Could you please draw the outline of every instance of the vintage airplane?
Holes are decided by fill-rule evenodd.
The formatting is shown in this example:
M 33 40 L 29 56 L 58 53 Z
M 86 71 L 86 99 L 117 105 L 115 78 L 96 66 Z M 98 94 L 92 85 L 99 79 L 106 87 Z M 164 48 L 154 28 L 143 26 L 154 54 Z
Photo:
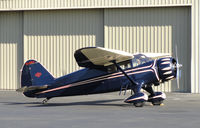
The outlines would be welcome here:
M 134 94 L 125 100 L 126 103 L 131 103 L 137 107 L 142 107 L 146 101 L 150 102 L 154 105 L 160 105 L 167 96 L 162 92 L 155 92 L 152 88 L 153 85 L 157 86 L 161 83 L 174 79 L 178 77 L 179 69 L 182 65 L 178 63 L 178 60 L 169 56 L 165 56 L 165 55 L 160 58 L 152 59 L 148 57 L 143 54 L 132 54 L 125 52 L 117 50 L 113 50 L 99 47 L 88 47 L 77 50 L 74 55 L 77 62 L 79 66 L 83 67 L 85 68 L 58 78 L 54 78 L 40 63 L 34 60 L 29 60 L 23 65 L 21 77 L 21 88 L 16 91 L 22 92 L 25 96 L 29 97 L 40 98 L 45 98 L 42 103 L 46 103 L 50 99 L 54 97 L 82 95 L 94 94 L 118 91 L 125 91 L 131 89 Z M 142 89 L 146 90 L 149 94 L 149 96 L 140 90 Z

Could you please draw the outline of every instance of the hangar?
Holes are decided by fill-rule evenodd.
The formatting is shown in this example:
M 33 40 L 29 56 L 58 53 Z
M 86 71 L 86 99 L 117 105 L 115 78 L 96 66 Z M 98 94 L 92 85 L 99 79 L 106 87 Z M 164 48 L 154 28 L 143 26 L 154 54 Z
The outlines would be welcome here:
M 176 81 L 170 82 L 155 89 L 167 92 L 179 91 L 177 92 L 183 92 L 200 93 L 200 51 L 199 53 L 200 45 L 200 9 L 200 0 L 27 0 L 1 0 L 0 3 L 0 90 L 14 90 L 20 87 L 19 75 L 20 77 L 20 68 L 27 59 L 35 59 L 39 61 L 56 77 L 72 72 L 79 69 L 73 56 L 74 51 L 82 47 L 91 46 L 98 46 L 126 51 L 131 53 L 142 52 L 168 53 L 173 54 L 175 51 L 175 46 L 178 45 L 178 52 L 179 60 L 183 65 L 180 83 L 180 88 L 176 88 Z

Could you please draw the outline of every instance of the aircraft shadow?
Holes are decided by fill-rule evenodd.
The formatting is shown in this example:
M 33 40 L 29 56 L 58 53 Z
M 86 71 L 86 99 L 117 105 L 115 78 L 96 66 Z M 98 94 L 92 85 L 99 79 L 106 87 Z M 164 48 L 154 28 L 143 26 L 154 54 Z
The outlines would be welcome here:
M 114 99 L 110 100 L 105 100 L 89 101 L 81 101 L 77 102 L 63 103 L 55 103 L 49 102 L 46 104 L 42 104 L 42 102 L 0 102 L 5 104 L 8 105 L 28 105 L 25 107 L 48 107 L 63 106 L 80 106 L 84 105 L 89 106 L 116 106 L 121 107 L 132 106 L 131 104 L 127 104 L 123 103 L 123 100 L 121 99 Z M 116 103 L 119 101 L 121 101 L 120 103 Z
M 47 107 L 52 106 L 80 106 L 84 105 L 89 106 L 121 106 L 123 105 L 123 101 L 120 105 L 120 103 L 116 103 L 118 101 L 122 101 L 122 99 L 114 99 L 110 100 L 105 100 L 89 101 L 81 101 L 77 102 L 63 103 L 53 103 L 41 104 L 37 106 L 34 107 L 45 107 L 49 106 Z M 114 102 L 115 102 L 115 103 L 111 103 Z

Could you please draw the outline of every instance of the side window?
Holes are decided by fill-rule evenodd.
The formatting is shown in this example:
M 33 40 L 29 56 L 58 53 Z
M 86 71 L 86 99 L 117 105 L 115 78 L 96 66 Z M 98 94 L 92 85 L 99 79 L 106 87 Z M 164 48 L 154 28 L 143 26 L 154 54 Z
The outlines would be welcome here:
M 107 69 L 108 73 L 116 72 L 117 71 L 117 67 L 114 65 L 110 65 L 112 66 L 108 66 Z
M 119 63 L 119 65 L 123 70 L 133 67 L 131 65 L 131 61 L 129 61 L 131 60 Z M 109 73 L 116 72 L 118 70 L 116 66 L 115 65 L 111 65 L 107 67 L 108 74 Z
M 132 61 L 133 67 L 135 67 L 139 65 L 140 64 L 141 64 L 140 60 L 138 59 L 133 59 Z
M 126 69 L 131 68 L 131 62 L 130 61 L 126 61 L 126 62 L 119 63 L 119 64 L 122 69 Z

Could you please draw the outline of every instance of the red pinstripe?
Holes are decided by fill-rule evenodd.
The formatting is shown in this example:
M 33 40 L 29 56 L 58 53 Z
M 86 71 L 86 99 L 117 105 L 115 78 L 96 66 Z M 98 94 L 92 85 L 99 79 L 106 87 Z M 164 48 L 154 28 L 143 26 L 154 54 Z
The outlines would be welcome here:
M 101 81 L 103 80 L 116 78 L 124 76 L 125 75 L 121 73 L 123 72 L 117 72 L 119 73 L 108 74 L 110 75 L 101 76 L 99 77 L 86 80 L 71 84 L 66 85 L 59 87 L 43 91 L 37 93 L 35 94 L 40 94 L 54 91 L 67 88 L 75 86 L 82 85 L 95 82 Z M 128 73 L 128 75 L 137 74 L 147 72 L 151 72 L 149 71 L 153 72 L 152 69 L 140 71 L 137 71 L 138 70 L 144 69 L 152 67 L 152 63 L 151 65 L 138 68 L 131 69 L 129 70 L 124 71 L 126 72 L 130 72 L 132 73 Z M 136 71 L 138 72 L 131 72 L 132 71 Z

